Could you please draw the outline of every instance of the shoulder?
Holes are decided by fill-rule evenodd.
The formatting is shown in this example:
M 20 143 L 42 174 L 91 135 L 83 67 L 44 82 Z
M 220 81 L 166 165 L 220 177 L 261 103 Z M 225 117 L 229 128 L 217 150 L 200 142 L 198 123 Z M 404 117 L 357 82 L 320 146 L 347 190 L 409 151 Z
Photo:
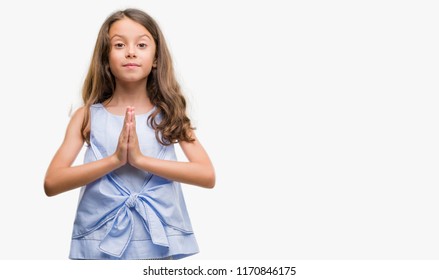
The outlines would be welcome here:
M 86 106 L 81 106 L 75 110 L 71 116 L 71 118 L 69 124 L 69 128 L 76 130 L 80 130 L 81 131 L 85 120 L 88 118 L 87 110 L 88 110 Z
M 97 109 L 101 109 L 103 108 L 102 104 L 98 103 L 96 104 L 91 104 L 89 108 L 86 106 L 81 106 L 75 110 L 71 116 L 72 121 L 78 119 L 83 120 L 85 116 L 86 117 L 87 117 L 87 113 Z
M 66 139 L 73 139 L 72 137 L 79 139 L 82 139 L 82 128 L 86 110 L 85 106 L 82 106 L 78 108 L 71 114 L 69 123 L 68 124 L 66 134 Z
M 84 106 L 82 106 L 80 107 L 74 111 L 71 117 L 71 121 L 74 121 L 78 119 L 83 120 L 85 115 L 86 109 L 86 107 Z

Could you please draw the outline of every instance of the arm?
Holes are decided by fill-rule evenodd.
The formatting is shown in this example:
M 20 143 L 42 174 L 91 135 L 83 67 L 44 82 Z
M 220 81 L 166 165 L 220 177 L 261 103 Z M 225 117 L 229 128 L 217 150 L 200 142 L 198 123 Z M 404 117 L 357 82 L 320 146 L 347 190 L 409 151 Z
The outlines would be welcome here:
M 213 166 L 206 151 L 196 137 L 194 132 L 192 132 L 192 137 L 196 140 L 193 142 L 188 142 L 182 141 L 180 145 L 189 162 L 183 162 L 167 160 L 163 160 L 151 157 L 145 156 L 141 153 L 135 128 L 135 118 L 133 117 L 129 136 L 128 147 L 128 162 L 132 165 L 137 168 L 171 180 L 203 187 L 208 188 L 213 188 L 215 184 L 215 174 Z
M 174 181 L 195 185 L 207 188 L 213 188 L 215 184 L 215 175 L 213 166 L 206 152 L 198 140 L 196 139 L 193 143 L 185 142 L 181 142 L 180 145 L 189 162 L 184 162 L 156 159 L 158 158 L 149 157 L 141 155 L 133 162 L 129 162 L 135 167 Z
M 115 154 L 100 160 L 77 166 L 71 166 L 79 153 L 84 143 L 81 133 L 81 127 L 85 108 L 80 108 L 74 114 L 67 128 L 64 140 L 51 162 L 46 173 L 44 184 L 44 189 L 47 196 L 52 196 L 74 189 L 92 182 L 126 163 L 127 155 L 127 142 L 128 128 L 125 124 L 120 136 L 118 148 Z

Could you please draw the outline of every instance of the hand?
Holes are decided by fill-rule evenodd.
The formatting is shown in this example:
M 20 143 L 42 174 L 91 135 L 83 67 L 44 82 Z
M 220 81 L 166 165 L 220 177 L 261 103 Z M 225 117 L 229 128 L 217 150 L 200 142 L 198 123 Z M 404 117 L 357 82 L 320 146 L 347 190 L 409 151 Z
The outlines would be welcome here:
M 128 157 L 127 161 L 133 166 L 136 167 L 137 160 L 141 158 L 142 154 L 139 145 L 138 138 L 136 130 L 136 125 L 135 112 L 134 107 L 130 107 L 131 116 L 129 128 L 130 128 L 129 132 L 128 145 Z
M 120 134 L 117 147 L 115 152 L 113 155 L 118 164 L 118 166 L 122 166 L 126 164 L 128 160 L 128 143 L 131 124 L 131 118 L 132 120 L 131 111 L 131 107 L 127 107 L 125 115 L 123 127 Z

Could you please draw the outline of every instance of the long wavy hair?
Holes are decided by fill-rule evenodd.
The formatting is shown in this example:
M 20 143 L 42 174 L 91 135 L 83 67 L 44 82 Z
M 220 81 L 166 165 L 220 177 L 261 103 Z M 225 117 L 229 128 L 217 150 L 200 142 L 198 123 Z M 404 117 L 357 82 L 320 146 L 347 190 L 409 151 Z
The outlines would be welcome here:
M 169 145 L 183 141 L 193 142 L 194 140 L 191 135 L 192 126 L 191 122 L 186 113 L 186 101 L 181 91 L 180 86 L 175 77 L 172 59 L 163 35 L 158 25 L 154 19 L 143 11 L 136 9 L 125 9 L 127 10 L 117 11 L 110 15 L 102 25 L 97 38 L 89 69 L 83 85 L 82 96 L 85 108 L 85 114 L 81 130 L 84 139 L 89 145 L 90 137 L 90 115 L 89 110 L 91 105 L 98 103 L 102 103 L 112 97 L 116 86 L 115 79 L 110 70 L 109 61 L 109 55 L 111 48 L 109 33 L 110 28 L 113 23 L 126 17 L 144 26 L 151 33 L 156 45 L 156 62 L 157 66 L 153 67 L 147 79 L 147 94 L 152 104 L 156 106 L 156 110 L 149 116 L 148 121 L 149 125 L 154 129 L 157 140 L 163 145 Z M 160 113 L 160 121 L 158 117 Z

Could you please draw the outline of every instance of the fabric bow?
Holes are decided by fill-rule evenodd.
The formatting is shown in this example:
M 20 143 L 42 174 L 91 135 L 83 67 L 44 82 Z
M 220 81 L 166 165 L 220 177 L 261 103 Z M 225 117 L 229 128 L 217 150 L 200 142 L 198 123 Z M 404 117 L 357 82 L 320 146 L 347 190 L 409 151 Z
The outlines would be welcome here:
M 155 202 L 148 195 L 148 190 L 143 193 L 134 193 L 127 196 L 122 195 L 121 200 L 125 199 L 117 211 L 110 228 L 101 242 L 99 246 L 100 250 L 110 255 L 117 257 L 122 256 L 132 237 L 134 229 L 133 211 L 136 211 L 142 218 L 143 224 L 145 228 L 150 234 L 153 244 L 161 246 L 169 247 L 169 243 L 163 223 L 161 219 L 151 205 Z M 159 189 L 155 189 L 156 192 Z

